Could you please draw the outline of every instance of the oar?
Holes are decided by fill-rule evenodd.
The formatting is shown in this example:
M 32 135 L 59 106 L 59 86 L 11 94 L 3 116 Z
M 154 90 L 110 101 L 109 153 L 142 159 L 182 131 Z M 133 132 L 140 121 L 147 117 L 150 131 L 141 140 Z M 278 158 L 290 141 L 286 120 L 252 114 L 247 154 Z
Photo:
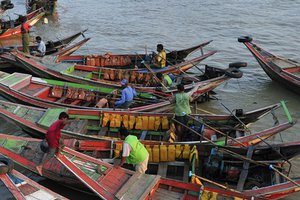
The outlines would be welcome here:
M 278 173 L 278 174 L 282 176 L 293 183 L 298 187 L 300 188 L 300 184 L 295 181 L 284 174 L 277 169 L 272 166 L 274 165 L 269 165 L 269 168 L 273 170 Z
M 242 192 L 233 189 L 226 186 L 213 181 L 197 175 L 195 174 L 191 174 L 191 175 L 196 177 L 204 181 L 212 184 L 222 188 L 226 190 L 232 191 L 233 192 L 240 193 Z
M 202 69 L 201 69 L 196 65 L 192 64 L 193 66 L 194 67 L 195 67 L 200 71 L 203 73 L 204 73 Z M 202 46 L 201 48 L 201 54 L 203 55 L 204 54 L 203 51 Z M 164 49 L 170 53 L 173 52 L 167 49 Z M 168 62 L 170 65 L 170 63 L 167 59 L 166 62 Z
M 148 70 L 152 73 L 154 79 L 158 82 L 165 88 L 168 93 L 169 91 L 169 90 L 156 76 L 155 72 L 151 69 L 150 65 L 143 60 L 144 59 L 140 57 L 139 54 L 136 53 L 136 56 L 137 54 L 140 58 L 141 59 L 144 61 L 144 64 Z
M 220 103 L 230 114 L 232 116 L 236 119 L 245 127 L 246 127 L 247 130 L 250 131 L 248 127 L 243 123 L 245 122 L 243 122 L 231 111 L 222 103 Z
M 206 140 L 214 145 L 218 146 L 220 145 L 212 141 L 203 135 L 199 133 L 193 129 L 186 125 L 180 122 L 174 118 L 172 118 L 173 121 L 183 126 L 199 136 L 204 138 Z M 228 135 L 210 126 L 208 126 L 208 127 L 217 132 L 225 136 L 226 136 Z M 245 145 L 239 141 L 234 138 L 233 138 L 229 136 L 227 136 L 231 139 L 245 147 Z M 189 117 L 191 117 L 190 115 Z
M 242 145 L 245 146 L 244 144 L 234 138 L 230 136 L 229 136 L 221 131 L 207 124 L 203 121 L 201 121 L 190 115 L 189 116 L 190 118 L 203 124 L 212 130 L 224 136 L 229 138 Z M 202 136 L 202 135 L 195 131 L 197 133 Z M 195 130 L 191 129 L 192 130 L 194 131 Z
M 169 89 L 164 85 L 162 81 L 161 81 L 157 78 L 155 73 L 151 68 L 149 64 L 145 63 L 144 64 L 148 70 L 152 73 L 154 79 L 158 82 L 165 88 L 168 93 L 169 91 Z
M 182 73 L 191 78 L 194 78 L 198 81 L 200 81 L 198 78 L 190 76 L 190 75 L 185 72 L 179 67 L 178 67 L 175 65 L 174 65 L 168 61 L 169 60 L 162 58 L 163 57 L 159 56 L 163 59 L 169 64 L 174 67 Z M 187 62 L 190 63 L 194 66 L 193 67 L 195 66 L 192 62 Z M 156 55 L 158 55 L 157 53 Z

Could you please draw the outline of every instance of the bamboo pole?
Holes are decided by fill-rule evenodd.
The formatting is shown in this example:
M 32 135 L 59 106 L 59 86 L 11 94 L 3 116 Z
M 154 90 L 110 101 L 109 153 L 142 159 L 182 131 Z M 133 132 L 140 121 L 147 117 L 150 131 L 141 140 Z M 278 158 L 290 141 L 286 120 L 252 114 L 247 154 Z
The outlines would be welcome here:
M 282 176 L 293 183 L 298 187 L 300 188 L 300 184 L 295 181 L 284 174 L 277 169 L 272 166 L 274 165 L 269 165 L 269 168 L 273 170 L 278 173 L 278 174 Z
M 221 131 L 209 125 L 202 121 L 200 121 L 194 117 L 190 115 L 189 116 L 190 118 L 203 124 L 212 130 L 215 131 L 220 134 L 231 139 L 245 147 L 245 145 L 239 141 L 234 138 L 230 136 L 229 136 Z M 195 131 L 195 134 L 196 132 L 199 136 L 199 133 Z M 191 129 L 192 130 L 194 131 L 195 130 Z
M 233 189 L 221 184 L 205 178 L 197 175 L 196 174 L 192 174 L 192 176 L 194 176 L 204 181 L 212 184 L 227 190 L 238 193 L 242 193 L 241 192 Z

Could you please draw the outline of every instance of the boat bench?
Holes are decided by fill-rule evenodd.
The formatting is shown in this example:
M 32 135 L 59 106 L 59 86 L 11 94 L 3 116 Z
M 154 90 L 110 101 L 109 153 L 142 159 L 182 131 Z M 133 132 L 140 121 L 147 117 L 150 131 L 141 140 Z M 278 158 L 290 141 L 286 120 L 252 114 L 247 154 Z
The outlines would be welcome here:
M 42 89 L 33 94 L 32 95 L 32 96 L 37 97 L 47 97 L 49 93 L 50 87 L 46 87 Z
M 18 90 L 30 84 L 32 76 L 32 75 L 27 74 L 17 73 L 16 72 L 2 79 L 0 83 L 12 89 L 17 90 Z
M 64 130 L 80 133 L 84 134 L 85 128 L 87 126 L 88 122 L 88 120 L 80 120 L 78 121 L 72 122 L 65 126 L 64 129 Z
M 119 199 L 136 199 L 134 200 L 146 199 L 146 198 L 155 186 L 159 183 L 160 179 L 160 175 L 152 175 L 135 173 L 121 188 L 117 193 L 115 196 Z

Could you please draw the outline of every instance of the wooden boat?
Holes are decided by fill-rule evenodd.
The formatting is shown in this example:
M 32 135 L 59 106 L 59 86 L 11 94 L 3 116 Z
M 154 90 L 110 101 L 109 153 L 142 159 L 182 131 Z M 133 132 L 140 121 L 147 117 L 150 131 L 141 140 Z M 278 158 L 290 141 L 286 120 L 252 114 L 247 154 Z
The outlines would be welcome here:
M 91 86 L 86 86 L 79 84 L 44 79 L 33 77 L 29 74 L 17 73 L 10 74 L 2 72 L 0 82 L 0 94 L 11 100 L 46 108 L 51 107 L 58 107 L 62 108 L 66 107 L 82 109 L 104 109 L 102 108 L 97 108 L 98 103 L 103 97 L 109 100 L 107 108 L 114 108 L 114 102 L 119 99 L 121 94 L 113 94 L 114 89 L 110 88 Z M 148 111 L 158 109 L 165 106 L 170 105 L 169 101 L 161 98 L 157 95 L 143 92 L 145 93 L 138 93 L 136 97 L 134 97 L 134 101 L 129 110 L 136 111 Z
M 101 81 L 103 76 L 109 76 L 109 79 L 113 79 L 114 76 L 118 80 L 125 78 L 132 80 L 134 76 L 136 80 L 142 80 L 145 82 L 153 78 L 153 74 L 146 70 L 138 70 L 134 69 L 130 70 L 126 70 L 106 68 L 89 66 L 72 64 L 68 63 L 55 63 L 55 57 L 46 56 L 41 60 L 34 59 L 32 58 L 28 58 L 23 54 L 19 52 L 13 52 L 10 54 L 14 55 L 16 60 L 22 64 L 24 69 L 40 77 L 49 78 L 60 79 L 66 81 L 89 85 L 104 85 L 114 87 L 116 86 L 115 82 L 107 81 Z M 201 56 L 195 58 L 175 65 L 156 70 L 155 72 L 165 73 L 169 73 L 178 74 L 191 68 L 201 61 L 217 52 L 213 51 L 205 54 Z
M 81 31 L 69 36 L 59 40 L 54 41 L 48 40 L 50 41 L 45 42 L 46 48 L 46 55 L 50 55 L 57 52 L 61 49 L 69 45 L 70 44 L 80 36 L 82 35 L 85 39 L 84 33 L 88 30 L 86 29 L 82 31 Z M 22 46 L 15 46 L 11 47 L 7 46 L 9 47 L 2 47 L 0 51 L 3 52 L 11 52 L 13 48 L 14 49 L 16 48 L 20 51 L 24 50 Z M 29 47 L 31 52 L 37 48 L 37 45 L 30 45 Z
M 273 80 L 281 84 L 287 88 L 298 94 L 300 94 L 300 63 L 293 60 L 288 59 L 276 56 L 258 46 L 254 43 L 252 42 L 252 38 L 248 37 L 240 37 L 237 41 L 244 43 L 244 44 L 249 50 L 269 77 Z
M 86 29 L 82 31 L 81 31 L 69 36 L 59 40 L 55 41 L 48 41 L 44 44 L 46 44 L 46 55 L 51 55 L 55 53 L 69 45 L 80 36 L 83 36 L 85 39 L 84 33 L 88 30 Z M 38 45 L 31 45 L 30 48 L 30 50 L 34 50 L 37 46 Z M 22 46 L 18 47 L 17 46 L 18 50 L 22 51 Z
M 65 107 L 83 109 L 102 109 L 102 107 L 98 108 L 98 105 L 104 98 L 108 100 L 108 104 L 107 108 L 113 108 L 115 100 L 119 99 L 121 94 L 113 94 L 114 89 L 103 86 L 84 86 L 81 84 L 32 77 L 32 75 L 19 73 L 8 74 L 4 72 L 0 72 L 0 94 L 15 102 L 20 102 L 45 108 L 54 107 Z M 189 94 L 195 99 L 210 91 L 230 78 L 225 72 L 218 68 L 206 67 L 206 70 L 202 78 L 205 79 L 210 76 L 213 78 L 196 83 L 191 83 L 186 86 L 186 90 L 190 90 Z M 141 93 L 134 99 L 134 103 L 130 106 L 131 110 L 152 110 L 171 104 L 164 97 L 170 97 L 171 94 L 149 89 L 145 90 L 136 90 Z M 169 90 L 175 92 L 178 90 L 174 88 Z M 214 75 L 221 75 L 218 77 L 214 77 Z
M 297 191 L 297 186 L 281 177 L 273 171 L 268 170 L 268 164 L 276 165 L 280 166 L 281 164 L 286 162 L 290 164 L 290 160 L 297 158 L 300 152 L 300 141 L 266 146 L 244 147 L 237 148 L 233 147 L 227 147 L 223 149 L 223 147 L 207 144 L 167 144 L 155 142 L 142 141 L 149 153 L 148 173 L 153 174 L 158 174 L 163 177 L 174 178 L 185 181 L 189 181 L 188 171 L 193 170 L 194 177 L 201 176 L 202 180 L 212 180 L 220 184 L 231 185 L 226 188 L 231 188 L 242 192 L 250 196 L 260 197 L 268 199 L 276 199 L 284 197 L 289 194 Z M 122 149 L 122 143 L 119 141 L 113 143 L 108 141 L 89 141 L 65 140 L 65 144 L 69 147 L 78 151 L 84 152 L 96 158 L 112 163 L 116 157 L 118 158 Z M 245 160 L 253 160 L 246 169 L 248 173 L 242 172 L 245 167 Z M 132 169 L 128 164 L 125 168 Z M 278 178 L 270 179 L 271 175 Z M 239 159 L 243 157 L 244 161 Z M 260 166 L 256 166 L 259 162 Z
M 66 39 L 65 41 L 61 40 L 61 43 L 58 41 L 51 43 L 53 42 L 49 41 L 47 43 L 47 47 L 46 54 L 49 55 L 57 56 L 62 55 L 67 55 L 71 54 L 77 50 L 88 41 L 90 40 L 90 38 L 86 38 L 82 40 L 71 45 L 68 44 Z M 15 57 L 10 54 L 9 52 L 13 51 L 10 49 L 2 49 L 5 53 L 0 54 L 1 64 L 0 68 L 2 69 L 5 68 L 9 68 L 12 66 L 14 66 L 22 68 L 22 65 L 18 62 L 16 61 Z M 17 49 L 20 50 L 23 48 L 21 47 Z M 9 65 L 6 64 L 11 64 Z M 49 45 L 49 49 L 48 47 Z
M 222 155 L 227 161 L 227 163 L 234 164 L 243 163 L 234 154 L 246 156 L 250 146 L 254 147 L 252 159 L 257 161 L 262 160 L 266 161 L 277 160 L 286 160 L 295 159 L 300 153 L 300 141 L 281 144 L 256 145 L 246 144 L 244 145 L 240 144 L 224 146 L 214 142 L 216 144 L 211 144 L 212 142 L 201 143 L 191 142 L 174 142 L 174 143 L 155 141 L 140 141 L 147 149 L 150 155 L 149 162 L 155 164 L 165 162 L 181 161 L 189 159 L 193 151 L 197 150 L 199 159 L 206 158 L 203 163 L 207 162 L 208 157 L 217 145 L 217 151 L 224 151 L 224 155 Z M 85 153 L 99 159 L 104 159 L 108 161 L 113 161 L 114 158 L 119 158 L 122 149 L 123 141 L 119 140 L 88 140 L 66 139 L 64 141 L 64 145 L 77 151 Z M 235 152 L 229 155 L 228 151 Z M 195 145 L 196 149 L 192 149 Z M 265 140 L 262 137 L 261 140 Z M 234 144 L 233 140 L 231 144 Z
M 60 200 L 64 200 L 68 199 L 46 188 L 30 179 L 14 169 L 8 173 L 1 173 L 0 175 L 0 179 L 2 183 L 1 190 L 1 199 L 13 199 L 24 200 L 28 199 L 45 200 L 54 200 L 52 199 Z M 1 166 L 2 168 L 5 166 Z
M 58 115 L 63 111 L 67 112 L 72 118 L 79 118 L 81 121 L 67 124 L 62 131 L 63 138 L 72 138 L 96 140 L 117 140 L 120 126 L 128 128 L 131 133 L 136 135 L 142 139 L 148 140 L 169 141 L 170 129 L 175 133 L 172 126 L 172 120 L 173 114 L 161 113 L 150 113 L 119 111 L 101 111 L 89 110 L 67 109 L 42 109 L 4 101 L 0 101 L 0 113 L 13 121 L 24 130 L 35 137 L 43 138 L 51 124 L 58 119 Z M 216 133 L 219 139 L 218 142 L 224 145 L 225 141 L 221 133 L 225 133 L 229 135 L 227 145 L 238 146 L 240 145 L 245 146 L 257 144 L 262 141 L 258 137 L 265 139 L 292 126 L 292 122 L 282 124 L 260 132 L 249 134 L 249 129 L 245 130 L 244 126 L 257 120 L 268 113 L 277 108 L 280 104 L 276 104 L 245 113 L 236 118 L 231 115 L 195 115 L 191 117 L 190 122 L 196 131 L 200 134 L 202 130 L 202 124 L 205 124 L 204 136 L 211 138 L 205 134 L 209 129 L 221 131 Z M 190 140 L 200 141 L 200 138 L 194 133 L 186 133 L 191 135 Z
M 219 198 L 236 197 L 239 199 L 252 199 L 240 193 L 208 186 L 204 186 L 163 178 L 158 175 L 139 174 L 123 168 L 116 168 L 107 163 L 75 151 L 69 148 L 65 147 L 62 153 L 45 164 L 43 170 L 43 176 L 70 187 L 76 188 L 82 190 L 89 188 L 102 199 L 123 199 L 125 200 L 134 198 L 135 199 L 159 199 L 166 198 L 166 195 L 172 199 L 177 198 L 184 199 L 203 199 L 208 195 L 218 196 Z M 12 159 L 17 163 L 30 170 L 37 173 L 36 168 L 43 154 L 39 147 L 40 140 L 29 138 L 25 138 L 13 136 L 9 136 L 0 134 L 0 153 Z
M 152 55 L 144 54 L 117 54 L 107 53 L 103 55 L 96 54 L 88 55 L 76 55 L 60 56 L 57 60 L 57 62 L 67 62 L 76 63 L 80 65 L 96 66 L 101 67 L 124 68 L 129 68 L 140 67 L 145 68 L 141 64 L 142 62 L 149 59 Z M 203 47 L 204 47 L 212 42 L 212 40 L 208 41 L 192 47 L 180 50 L 175 50 L 167 53 L 167 64 L 172 65 L 184 62 L 186 57 L 199 50 L 203 51 Z
M 2 22 L 2 32 L 0 35 L 0 39 L 8 39 L 12 37 L 19 36 L 21 35 L 21 22 L 18 18 L 11 27 L 11 21 Z M 27 23 L 31 26 L 32 26 L 38 22 L 45 14 L 42 9 L 39 9 L 35 11 L 28 14 L 27 17 Z
M 103 161 L 78 152 L 65 146 L 61 153 L 44 165 L 43 172 L 44 176 L 67 186 L 76 188 L 83 189 L 87 186 L 100 197 L 106 199 L 132 199 L 132 197 L 139 199 L 158 199 L 167 198 L 172 195 L 171 199 L 178 197 L 181 199 L 205 199 L 213 194 L 216 198 L 239 197 L 239 199 L 277 199 L 288 195 L 297 191 L 298 186 L 293 184 L 293 182 L 279 178 L 275 179 L 267 180 L 269 186 L 261 186 L 261 188 L 252 188 L 252 190 L 244 190 L 244 188 L 238 192 L 232 192 L 237 190 L 224 186 L 227 189 L 219 189 L 215 186 L 191 184 L 169 179 L 163 178 L 159 175 L 138 174 L 123 168 L 116 168 L 109 164 Z M 30 170 L 37 173 L 36 168 L 43 155 L 39 146 L 41 140 L 30 138 L 25 138 L 0 134 L 0 153 L 12 159 L 17 163 Z M 265 166 L 251 164 L 245 180 L 245 181 L 252 180 L 251 172 L 256 172 L 265 173 L 265 176 L 277 176 L 275 172 L 267 169 Z M 278 156 L 272 157 L 267 146 L 266 150 L 268 153 L 261 156 L 267 164 L 271 163 L 275 166 L 285 162 L 284 157 L 279 160 L 272 160 Z M 245 161 L 241 162 L 238 161 L 239 164 L 232 164 L 233 168 L 223 168 L 224 173 L 226 169 L 226 175 L 231 177 L 239 173 L 234 173 L 237 167 L 233 166 L 243 166 Z M 299 153 L 299 142 L 292 145 L 290 143 L 290 149 L 294 150 L 296 157 Z M 194 155 L 192 155 L 191 166 L 195 166 L 196 160 Z M 252 155 L 256 155 L 256 150 L 250 147 L 246 152 L 252 151 Z M 300 179 L 290 179 L 297 184 L 300 184 Z M 206 157 L 212 157 L 208 148 Z M 253 162 L 263 163 L 262 159 L 256 161 L 249 159 Z M 272 149 L 273 155 L 278 155 L 276 150 Z M 186 192 L 194 187 L 198 187 L 191 190 L 197 193 Z M 227 154 L 230 158 L 230 152 L 234 154 L 230 149 Z M 206 164 L 199 164 L 207 169 Z M 82 181 L 85 184 L 80 184 L 78 180 Z M 231 165 L 229 161 L 225 166 Z M 163 192 L 163 187 L 168 190 Z M 192 168 L 192 173 L 196 172 Z M 286 148 L 282 147 L 279 151 Z M 287 151 L 288 156 L 291 152 Z M 214 156 L 216 152 L 212 151 Z M 198 157 L 201 160 L 205 158 Z M 237 148 L 238 151 L 242 148 Z

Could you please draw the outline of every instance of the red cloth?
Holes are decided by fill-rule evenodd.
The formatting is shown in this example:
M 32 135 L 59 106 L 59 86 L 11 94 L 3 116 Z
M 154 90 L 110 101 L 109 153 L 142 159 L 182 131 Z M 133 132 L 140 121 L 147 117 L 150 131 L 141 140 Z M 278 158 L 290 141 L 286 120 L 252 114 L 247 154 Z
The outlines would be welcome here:
M 46 139 L 50 148 L 58 148 L 59 146 L 59 142 L 61 135 L 61 130 L 64 126 L 65 125 L 63 120 L 57 120 L 50 126 L 47 132 Z
M 21 33 L 24 33 L 22 34 L 27 33 L 28 33 L 31 27 L 28 23 L 24 22 L 21 26 Z

